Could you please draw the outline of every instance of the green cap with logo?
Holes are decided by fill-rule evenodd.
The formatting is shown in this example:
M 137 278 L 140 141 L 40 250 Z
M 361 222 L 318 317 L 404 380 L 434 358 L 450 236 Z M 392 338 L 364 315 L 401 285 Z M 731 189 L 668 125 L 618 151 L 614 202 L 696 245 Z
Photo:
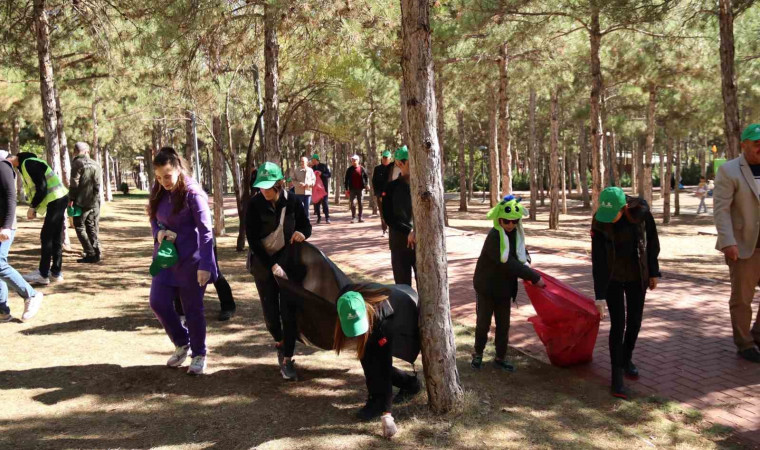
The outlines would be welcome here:
M 760 140 L 760 124 L 751 124 L 745 128 L 741 136 L 741 141 L 749 140 L 752 141 L 756 141 Z
M 281 169 L 277 164 L 270 162 L 266 162 L 258 168 L 256 179 L 253 186 L 254 188 L 269 189 L 278 181 L 283 179 L 283 174 Z
M 392 155 L 390 151 L 389 150 L 385 150 L 382 154 L 382 157 L 390 158 Z
M 161 243 L 149 270 L 151 276 L 156 276 L 160 270 L 171 267 L 178 262 L 178 253 L 174 244 L 170 241 L 165 239 Z
M 394 155 L 394 159 L 403 161 L 409 159 L 409 154 L 408 149 L 406 145 L 405 145 L 395 151 Z
M 82 208 L 76 205 L 72 205 L 67 208 L 67 215 L 70 217 L 79 217 L 81 216 L 83 212 Z
M 363 297 L 360 293 L 353 291 L 349 291 L 338 297 L 337 306 L 338 316 L 341 324 L 341 328 L 345 335 L 350 338 L 362 335 L 369 330 L 369 324 L 365 302 Z
M 316 153 L 312 155 L 312 159 L 314 159 L 318 161 L 320 160 L 320 158 L 318 154 Z
M 612 223 L 620 211 L 626 204 L 626 200 L 625 195 L 622 189 L 618 187 L 606 187 L 601 193 L 599 199 L 599 206 L 595 215 L 596 220 L 603 223 Z

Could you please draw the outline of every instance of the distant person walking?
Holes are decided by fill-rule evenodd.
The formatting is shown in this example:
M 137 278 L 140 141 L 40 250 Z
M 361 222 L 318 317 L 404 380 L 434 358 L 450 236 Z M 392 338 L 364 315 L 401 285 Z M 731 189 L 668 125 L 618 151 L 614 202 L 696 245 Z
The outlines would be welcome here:
M 324 213 L 326 224 L 330 224 L 329 213 L 329 181 L 331 177 L 331 172 L 327 164 L 320 162 L 320 157 L 316 153 L 312 155 L 311 165 L 312 171 L 319 172 L 321 180 L 325 190 L 326 194 L 322 200 L 314 203 L 314 212 L 317 217 L 317 224 L 321 223 L 320 205 Z
M 391 152 L 387 150 L 382 153 L 381 164 L 375 167 L 372 174 L 372 181 L 373 193 L 376 198 L 380 213 L 382 235 L 385 236 L 388 227 L 382 212 L 382 204 L 383 194 L 388 183 L 390 181 L 394 166 L 391 160 Z
M 359 164 L 360 160 L 359 156 L 355 154 L 351 158 L 351 166 L 347 169 L 344 180 L 346 195 L 350 202 L 352 217 L 351 223 L 357 222 L 357 207 L 354 202 L 358 203 L 358 222 L 363 222 L 363 205 L 362 201 L 363 191 L 369 187 L 368 175 L 365 169 Z
M 217 280 L 217 266 L 213 250 L 213 237 L 211 217 L 207 196 L 200 186 L 187 172 L 188 166 L 172 147 L 163 147 L 153 159 L 155 178 L 149 201 L 150 220 L 154 242 L 154 259 L 166 240 L 172 242 L 176 251 L 176 263 L 170 267 L 159 270 L 152 278 L 150 293 L 150 306 L 175 346 L 175 351 L 166 364 L 170 367 L 180 367 L 192 349 L 192 358 L 187 373 L 191 375 L 202 375 L 207 368 L 206 329 L 203 300 L 207 284 Z M 172 303 L 176 297 L 180 298 L 187 321 L 183 324 Z
M 306 157 L 301 157 L 300 162 L 301 166 L 293 171 L 293 181 L 296 197 L 301 203 L 304 209 L 305 215 L 308 219 L 310 212 L 310 206 L 312 190 L 316 182 L 316 178 L 313 169 L 309 165 L 309 159 Z
M 8 254 L 16 233 L 16 175 L 10 162 L 6 160 L 8 152 L 0 149 L 0 322 L 8 322 L 12 320 L 11 312 L 7 302 L 8 298 L 9 287 L 24 299 L 25 306 L 21 319 L 25 321 L 35 316 L 41 305 L 43 298 L 43 294 L 34 290 L 8 262 Z
M 81 208 L 81 215 L 73 217 L 76 232 L 84 252 L 84 257 L 76 261 L 79 263 L 98 263 L 101 259 L 101 252 L 98 238 L 99 228 L 101 177 L 101 169 L 96 162 L 89 157 L 90 151 L 89 145 L 83 142 L 76 142 L 74 149 L 74 158 L 72 162 L 69 190 L 69 206 Z
M 700 214 L 704 210 L 705 214 L 707 211 L 706 200 L 708 193 L 708 188 L 706 180 L 704 177 L 700 177 L 700 182 L 696 191 L 695 192 L 695 196 L 700 199 L 700 202 L 697 210 L 697 214 Z
M 384 217 L 389 229 L 389 245 L 394 279 L 396 284 L 405 284 L 411 286 L 412 280 L 412 269 L 416 273 L 416 255 L 415 251 L 416 239 L 413 223 L 413 216 L 410 185 L 410 171 L 408 150 L 405 146 L 396 150 L 394 155 L 395 165 L 401 172 L 400 176 L 386 185 L 382 204 Z
M 45 216 L 40 235 L 41 247 L 40 261 L 38 270 L 24 276 L 25 280 L 33 285 L 47 285 L 52 281 L 56 282 L 63 281 L 62 268 L 62 230 L 64 225 L 66 209 L 69 201 L 67 189 L 46 162 L 38 158 L 32 153 L 22 152 L 17 155 L 9 156 L 8 160 L 21 174 L 26 196 L 30 203 L 30 207 L 27 212 L 27 217 L 30 221 L 40 215 Z
M 734 342 L 741 357 L 751 362 L 760 363 L 760 353 L 757 348 L 760 344 L 760 312 L 752 325 L 752 303 L 760 278 L 760 124 L 752 124 L 745 129 L 741 136 L 742 153 L 739 157 L 725 163 L 720 168 L 715 179 L 714 200 L 714 219 L 718 235 L 716 248 L 724 253 L 729 269 L 731 284 L 731 294 L 729 304 L 733 332 Z

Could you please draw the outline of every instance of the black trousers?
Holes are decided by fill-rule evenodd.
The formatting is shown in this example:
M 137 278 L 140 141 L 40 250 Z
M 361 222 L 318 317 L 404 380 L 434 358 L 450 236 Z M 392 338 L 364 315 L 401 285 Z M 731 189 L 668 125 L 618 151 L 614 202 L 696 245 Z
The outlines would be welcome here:
M 48 203 L 46 213 L 40 235 L 41 247 L 41 256 L 39 266 L 39 271 L 42 277 L 47 277 L 51 272 L 55 275 L 60 275 L 62 268 L 62 234 L 65 218 L 65 214 L 69 199 L 67 195 L 61 198 Z
M 99 242 L 98 238 L 99 230 L 99 204 L 93 208 L 89 209 L 83 209 L 81 216 L 73 217 L 73 220 L 77 236 L 82 246 L 84 252 L 86 256 L 93 256 L 100 254 Z
M 640 281 L 628 282 L 611 281 L 607 291 L 607 296 L 606 300 L 610 319 L 609 343 L 612 367 L 623 368 L 631 359 L 641 326 L 645 297 L 645 292 Z
M 362 203 L 363 189 L 350 189 L 349 192 L 350 209 L 351 207 L 352 218 L 357 218 L 357 207 L 355 204 L 355 200 L 358 205 L 358 218 L 361 219 L 363 212 L 363 201 Z
M 495 341 L 496 359 L 505 360 L 508 347 L 511 307 L 509 298 L 499 299 L 476 291 L 476 325 L 474 353 L 482 356 L 486 345 L 491 325 L 491 318 L 494 317 L 496 327 L 494 341 Z
M 313 208 L 314 206 L 314 213 L 318 218 L 322 217 L 320 215 L 320 205 L 321 205 L 324 212 L 325 219 L 329 219 L 329 214 L 328 197 L 327 195 L 318 203 L 314 203 Z
M 282 342 L 281 351 L 285 357 L 293 357 L 298 332 L 297 325 L 297 306 L 281 301 L 279 287 L 272 273 L 271 267 L 265 267 L 255 255 L 251 255 L 251 269 L 260 299 L 267 329 L 276 342 Z M 286 266 L 281 264 L 282 269 L 287 271 Z
M 401 284 L 412 285 L 412 270 L 414 270 L 415 280 L 417 276 L 416 265 L 416 255 L 415 250 L 407 247 L 408 234 L 397 231 L 391 228 L 389 234 L 389 246 L 391 253 L 391 260 L 395 284 Z
M 387 335 L 385 344 L 381 345 L 378 337 L 373 334 L 366 344 L 364 356 L 361 361 L 365 376 L 365 380 L 369 396 L 369 401 L 383 407 L 383 412 L 391 412 L 393 393 L 393 386 L 400 388 L 412 387 L 417 377 L 393 367 L 392 346 L 392 337 Z

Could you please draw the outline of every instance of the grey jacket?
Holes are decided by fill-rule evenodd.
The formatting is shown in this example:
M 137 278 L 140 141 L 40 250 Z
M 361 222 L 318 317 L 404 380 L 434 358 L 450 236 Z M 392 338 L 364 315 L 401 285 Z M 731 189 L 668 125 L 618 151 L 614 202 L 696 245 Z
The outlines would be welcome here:
M 718 235 L 716 249 L 721 250 L 727 246 L 737 245 L 740 259 L 748 259 L 754 254 L 760 232 L 760 195 L 753 174 L 745 157 L 741 156 L 725 163 L 720 168 L 715 179 L 714 200 L 714 219 Z
M 71 174 L 69 190 L 69 197 L 74 204 L 84 209 L 92 209 L 99 206 L 101 184 L 101 170 L 95 161 L 87 156 L 79 155 L 72 162 Z

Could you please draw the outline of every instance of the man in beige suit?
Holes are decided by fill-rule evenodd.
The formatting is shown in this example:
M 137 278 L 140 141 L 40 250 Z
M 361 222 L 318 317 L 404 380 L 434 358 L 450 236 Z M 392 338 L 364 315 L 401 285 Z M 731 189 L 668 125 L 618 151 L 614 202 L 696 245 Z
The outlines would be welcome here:
M 756 347 L 760 345 L 760 311 L 751 328 L 752 316 L 752 303 L 756 287 L 760 281 L 760 124 L 752 124 L 745 129 L 741 136 L 742 155 L 721 166 L 715 179 L 714 200 L 714 218 L 718 234 L 718 238 L 716 248 L 724 253 L 729 267 L 731 282 L 731 295 L 729 303 L 732 323 L 734 340 L 740 356 L 749 361 L 760 363 L 760 353 Z

